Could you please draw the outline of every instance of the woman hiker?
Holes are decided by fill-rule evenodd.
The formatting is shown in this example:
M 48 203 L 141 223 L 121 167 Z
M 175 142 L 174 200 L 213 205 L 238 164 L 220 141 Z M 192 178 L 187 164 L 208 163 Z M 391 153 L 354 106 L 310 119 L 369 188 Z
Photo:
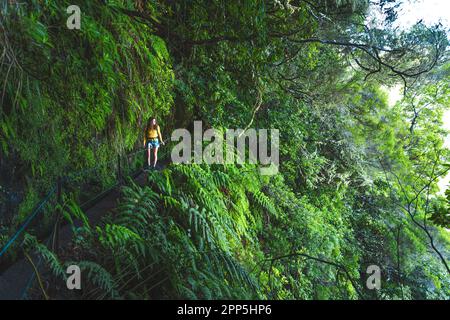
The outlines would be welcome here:
M 157 159 L 157 155 L 160 144 L 165 145 L 161 134 L 159 125 L 157 123 L 156 118 L 152 117 L 149 120 L 145 129 L 144 136 L 144 147 L 147 148 L 148 167 L 156 168 Z M 154 162 L 152 167 L 151 160 L 151 149 L 153 149 L 153 154 Z

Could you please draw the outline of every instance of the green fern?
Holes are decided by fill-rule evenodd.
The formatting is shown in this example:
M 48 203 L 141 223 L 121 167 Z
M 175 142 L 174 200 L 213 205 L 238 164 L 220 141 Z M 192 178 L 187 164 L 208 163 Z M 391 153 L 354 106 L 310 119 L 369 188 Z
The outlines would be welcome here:
M 266 210 L 270 213 L 275 216 L 277 216 L 277 212 L 274 204 L 270 198 L 261 191 L 259 190 L 253 190 L 255 191 L 250 191 L 256 203 L 262 208 Z
M 50 269 L 53 275 L 61 279 L 66 279 L 66 274 L 64 269 L 57 256 L 48 248 L 43 244 L 38 242 L 35 236 L 25 233 L 23 242 L 23 246 L 24 250 L 31 252 L 33 250 L 44 259 L 45 262 Z
M 87 274 L 87 277 L 92 284 L 96 287 L 100 289 L 112 299 L 116 299 L 121 298 L 117 288 L 117 284 L 115 283 L 112 275 L 104 268 L 100 265 L 92 261 L 82 261 L 78 262 L 68 263 L 68 265 L 75 264 L 79 266 L 81 271 L 83 275 Z M 100 296 L 98 292 L 96 296 Z

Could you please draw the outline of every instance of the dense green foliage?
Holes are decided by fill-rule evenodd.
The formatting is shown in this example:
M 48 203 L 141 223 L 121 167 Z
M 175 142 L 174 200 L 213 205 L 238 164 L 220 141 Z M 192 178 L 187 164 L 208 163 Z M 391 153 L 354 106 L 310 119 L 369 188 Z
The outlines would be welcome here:
M 9 204 L 13 217 L 0 217 L 1 246 L 60 175 L 96 165 L 103 167 L 87 181 L 101 189 L 112 180 L 110 160 L 141 145 L 142 130 L 148 117 L 156 114 L 166 136 L 176 127 L 191 128 L 193 120 L 202 120 L 205 128 L 280 128 L 280 166 L 278 175 L 262 176 L 254 165 L 168 165 L 163 171 L 149 173 L 147 185 L 142 188 L 130 182 L 122 190 L 119 210 L 106 215 L 98 226 L 92 226 L 79 206 L 80 191 L 67 192 L 62 210 L 67 220 L 82 219 L 82 227 L 75 227 L 71 249 L 56 255 L 29 233 L 22 242 L 25 249 L 40 252 L 57 278 L 65 278 L 65 265 L 78 264 L 90 281 L 75 298 L 180 298 L 203 299 L 232 298 L 288 299 L 446 299 L 450 298 L 449 231 L 450 192 L 438 196 L 437 181 L 449 171 L 450 151 L 444 147 L 443 112 L 448 107 L 450 66 L 446 64 L 448 40 L 444 29 L 419 24 L 404 32 L 389 27 L 396 14 L 384 0 L 380 6 L 388 11 L 387 20 L 382 27 L 366 27 L 368 1 L 358 0 L 284 1 L 77 1 L 82 11 L 82 30 L 67 30 L 65 25 L 67 1 L 33 1 L 23 5 L 13 1 L 2 6 L 0 20 L 2 56 L 0 64 L 2 87 L 0 129 L 1 199 L 7 202 L 8 193 L 24 190 L 20 204 Z M 381 290 L 369 290 L 366 285 L 368 265 L 379 265 L 382 275 Z M 404 86 L 404 98 L 390 105 L 387 90 L 397 85 Z

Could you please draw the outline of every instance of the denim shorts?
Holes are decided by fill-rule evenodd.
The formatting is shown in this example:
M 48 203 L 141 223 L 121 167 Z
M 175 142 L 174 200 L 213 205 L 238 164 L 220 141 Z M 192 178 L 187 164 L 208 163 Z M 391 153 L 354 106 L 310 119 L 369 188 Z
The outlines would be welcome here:
M 159 147 L 160 145 L 159 141 L 156 137 L 155 139 L 151 139 L 147 141 L 147 147 L 148 149 L 155 148 Z

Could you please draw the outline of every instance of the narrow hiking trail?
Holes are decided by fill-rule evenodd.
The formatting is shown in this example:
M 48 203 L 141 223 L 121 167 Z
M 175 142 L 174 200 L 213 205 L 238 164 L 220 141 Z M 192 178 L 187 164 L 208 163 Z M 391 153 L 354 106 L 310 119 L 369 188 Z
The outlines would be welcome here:
M 31 285 L 35 280 L 35 273 L 33 267 L 27 259 L 23 257 L 10 266 L 10 267 L 0 274 L 0 300 L 19 300 L 27 298 L 27 292 Z M 85 211 L 91 225 L 96 227 L 104 215 L 116 209 L 120 198 L 120 190 L 121 186 L 117 186 L 91 207 Z M 65 224 L 60 228 L 59 233 L 60 253 L 70 244 L 73 234 L 71 224 Z M 133 180 L 138 186 L 145 186 L 147 179 L 147 170 L 140 170 Z M 167 165 L 167 161 L 163 158 L 157 165 L 157 171 L 163 170 Z M 81 221 L 73 221 L 76 227 L 81 226 Z M 51 235 L 48 238 L 43 240 L 42 243 L 47 243 Z M 35 257 L 32 257 L 35 261 Z

